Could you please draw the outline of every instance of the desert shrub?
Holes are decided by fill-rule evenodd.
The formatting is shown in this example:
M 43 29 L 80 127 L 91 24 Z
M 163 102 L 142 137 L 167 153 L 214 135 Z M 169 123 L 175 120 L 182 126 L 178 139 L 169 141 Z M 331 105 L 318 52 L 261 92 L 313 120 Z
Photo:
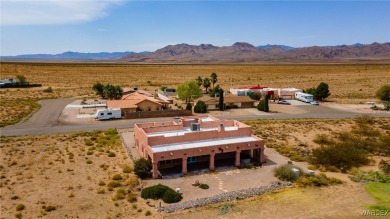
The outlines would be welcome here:
M 390 162 L 386 162 L 386 161 L 382 159 L 379 164 L 380 171 L 381 169 L 385 174 L 390 175 Z
M 311 176 L 307 176 L 307 175 L 300 177 L 296 180 L 296 184 L 301 187 L 306 187 L 315 186 L 319 187 L 333 185 L 342 183 L 342 181 L 336 178 L 330 177 L 332 178 L 327 177 L 325 174 L 321 173 L 322 174 Z
M 119 188 L 116 192 L 115 196 L 114 197 L 115 200 L 121 200 L 125 198 L 127 193 L 125 189 L 121 188 Z
M 53 91 L 52 87 L 50 85 L 49 87 L 43 90 L 43 92 L 48 93 L 52 93 Z
M 320 145 L 330 145 L 334 143 L 334 142 L 331 138 L 330 139 L 328 135 L 324 134 L 317 134 L 313 141 L 314 142 Z
M 194 112 L 197 113 L 207 113 L 207 104 L 206 106 L 205 102 L 201 101 L 198 101 L 194 107 Z
M 178 202 L 182 200 L 182 195 L 179 193 L 171 189 L 168 190 L 164 193 L 163 200 L 165 203 L 174 203 Z
M 154 199 L 158 199 L 162 198 L 165 203 L 174 203 L 178 202 L 182 199 L 182 195 L 169 187 L 160 184 L 154 186 L 148 187 L 142 190 L 141 195 L 142 198 L 146 199 L 150 198 Z
M 200 183 L 199 188 L 205 189 L 209 189 L 209 185 L 205 184 L 201 184 Z
M 137 196 L 135 194 L 131 193 L 129 193 L 127 199 L 128 202 L 133 203 L 137 202 Z
M 43 206 L 43 208 L 46 212 L 50 212 L 56 210 L 56 207 L 54 206 L 48 205 L 50 206 Z
M 97 192 L 99 194 L 104 194 L 105 193 L 105 189 L 101 188 L 99 188 Z
M 108 157 L 115 157 L 116 155 L 114 152 L 110 151 L 108 153 Z
M 94 141 L 93 143 L 90 139 L 85 138 L 87 139 L 84 139 L 85 145 L 88 146 L 93 146 L 94 145 Z
M 152 168 L 152 164 L 151 161 L 144 158 L 140 158 L 134 162 L 134 173 L 139 177 L 142 179 L 149 177 L 150 177 Z
M 125 166 L 123 169 L 123 173 L 131 173 L 132 172 L 132 168 L 129 166 Z
M 120 174 L 116 174 L 111 178 L 114 180 L 122 180 L 123 178 Z
M 112 191 L 114 187 L 115 188 L 120 187 L 122 184 L 120 182 L 116 181 L 112 181 L 110 182 L 109 182 L 107 186 L 109 191 Z
M 152 213 L 148 210 L 145 212 L 145 216 L 150 216 L 151 214 Z
M 301 156 L 302 155 L 295 154 L 289 157 L 289 158 L 293 161 L 299 162 L 306 161 L 306 158 Z
M 25 209 L 25 205 L 23 204 L 18 204 L 16 207 L 17 212 L 18 211 L 21 211 Z
M 171 188 L 168 187 L 161 184 L 159 184 L 154 186 L 148 187 L 143 189 L 141 193 L 141 197 L 145 199 L 151 198 L 154 199 L 158 199 L 163 197 L 165 192 Z
M 91 164 L 94 163 L 90 160 L 87 160 L 86 162 L 87 164 Z
M 330 166 L 334 166 L 343 171 L 344 172 L 352 168 L 352 167 L 356 167 L 370 163 L 367 157 L 367 152 L 361 149 L 357 148 L 350 144 L 344 144 L 346 145 L 339 144 L 335 144 L 337 145 L 322 146 L 313 150 L 312 152 L 311 163 L 321 165 L 325 167 Z
M 294 167 L 290 165 L 285 165 L 278 167 L 274 169 L 274 176 L 283 181 L 289 181 L 294 182 L 298 177 L 294 172 L 292 169 Z
M 353 174 L 349 177 L 352 181 L 357 182 L 363 181 L 366 182 L 373 182 L 390 183 L 390 175 L 388 175 L 380 171 L 370 171 L 366 172 L 355 168 L 351 170 L 351 174 Z
M 376 98 L 377 96 L 380 100 L 385 101 L 390 101 L 390 84 L 385 84 L 387 85 L 383 85 L 380 89 L 378 89 L 376 93 Z

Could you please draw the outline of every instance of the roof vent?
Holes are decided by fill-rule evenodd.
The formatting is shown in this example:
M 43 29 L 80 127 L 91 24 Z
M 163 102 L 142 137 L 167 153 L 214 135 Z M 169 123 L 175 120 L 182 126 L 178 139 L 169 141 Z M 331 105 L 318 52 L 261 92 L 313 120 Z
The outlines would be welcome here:
M 198 123 L 192 123 L 190 127 L 191 127 L 191 131 L 200 131 L 200 124 Z

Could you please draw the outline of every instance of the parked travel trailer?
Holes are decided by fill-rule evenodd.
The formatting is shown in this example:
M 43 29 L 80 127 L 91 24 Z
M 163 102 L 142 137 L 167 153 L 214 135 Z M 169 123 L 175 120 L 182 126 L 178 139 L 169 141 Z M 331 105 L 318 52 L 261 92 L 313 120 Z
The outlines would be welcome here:
M 301 92 L 297 92 L 296 94 L 295 92 L 295 99 L 308 103 L 312 102 L 313 100 L 313 95 Z
M 109 120 L 116 119 L 120 119 L 121 117 L 121 109 L 119 108 L 109 108 L 107 109 L 98 109 L 95 115 L 95 118 L 99 120 L 106 120 L 111 119 Z

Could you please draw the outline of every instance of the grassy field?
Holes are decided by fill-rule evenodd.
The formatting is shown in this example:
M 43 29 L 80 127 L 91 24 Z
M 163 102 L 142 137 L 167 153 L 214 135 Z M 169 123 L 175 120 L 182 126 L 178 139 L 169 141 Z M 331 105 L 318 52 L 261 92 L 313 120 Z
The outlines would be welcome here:
M 378 203 L 374 205 L 370 205 L 369 208 L 372 210 L 380 210 L 389 211 L 390 213 L 390 184 L 386 183 L 367 183 L 365 187 L 367 192 L 375 198 L 378 202 Z
M 25 103 L 14 100 L 21 99 L 28 99 L 34 101 L 39 99 L 65 97 L 73 97 L 82 98 L 95 96 L 91 88 L 95 82 L 108 83 L 125 87 L 132 87 L 136 86 L 150 91 L 160 88 L 161 86 L 176 87 L 179 83 L 194 79 L 199 76 L 208 78 L 212 72 L 218 73 L 218 83 L 226 90 L 233 86 L 252 85 L 258 84 L 270 87 L 286 87 L 307 88 L 316 86 L 321 82 L 328 83 L 332 94 L 329 99 L 341 103 L 358 103 L 370 100 L 375 100 L 375 91 L 390 81 L 390 64 L 317 64 L 305 65 L 301 64 L 291 65 L 168 65 L 107 64 L 87 63 L 19 63 L 3 62 L 0 66 L 2 78 L 15 77 L 15 75 L 24 75 L 30 83 L 43 83 L 43 88 L 15 89 L 0 89 L 0 96 L 2 106 L 0 121 L 2 126 L 20 121 L 21 115 L 27 115 L 35 108 L 25 107 Z M 49 85 L 54 89 L 52 93 L 43 92 Z M 24 112 L 12 113 L 12 108 L 23 109 Z

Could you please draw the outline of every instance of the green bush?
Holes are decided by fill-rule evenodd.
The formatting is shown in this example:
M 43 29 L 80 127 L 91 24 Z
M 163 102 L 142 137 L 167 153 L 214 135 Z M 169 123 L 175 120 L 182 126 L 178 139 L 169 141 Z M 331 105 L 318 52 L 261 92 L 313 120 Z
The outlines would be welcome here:
M 197 113 L 207 113 L 207 104 L 206 106 L 205 102 L 201 101 L 198 101 L 195 106 L 194 108 L 194 112 Z
M 43 90 L 43 92 L 48 93 L 52 93 L 53 91 L 52 87 L 50 85 L 48 88 Z
M 113 152 L 112 151 L 108 152 L 108 157 L 115 157 L 117 155 Z
M 332 177 L 332 178 L 327 177 L 325 174 L 321 173 L 320 175 L 308 176 L 307 175 L 305 176 L 300 177 L 296 180 L 296 184 L 301 187 L 306 187 L 315 186 L 319 187 L 333 185 L 342 183 L 342 181 L 338 179 Z
M 140 158 L 134 162 L 134 173 L 139 177 L 142 179 L 144 179 L 151 176 L 152 165 L 151 160 L 148 160 L 144 158 Z
M 21 211 L 25 209 L 25 205 L 21 204 L 18 204 L 16 207 L 17 212 L 18 211 Z
M 161 184 L 159 184 L 154 186 L 148 187 L 143 189 L 141 193 L 141 197 L 145 199 L 151 198 L 152 199 L 158 199 L 162 198 L 165 203 L 174 203 L 178 202 L 182 199 L 182 195 L 179 193 L 168 187 Z
M 165 192 L 171 188 L 168 187 L 161 184 L 159 184 L 154 186 L 148 187 L 143 189 L 141 193 L 141 197 L 145 199 L 151 198 L 152 199 L 158 199 L 163 197 Z
M 132 168 L 129 166 L 125 166 L 123 169 L 123 173 L 131 173 L 132 172 Z
M 115 174 L 112 178 L 113 180 L 117 180 L 118 181 L 123 179 L 123 177 L 119 174 Z
M 317 134 L 313 141 L 314 142 L 320 145 L 330 145 L 334 143 L 334 142 L 328 135 L 324 134 Z
M 162 198 L 165 203 L 174 203 L 178 202 L 182 200 L 182 195 L 179 193 L 171 189 L 167 190 L 166 190 L 164 194 L 163 198 Z
M 359 170 L 354 168 L 351 172 L 352 174 L 352 176 L 350 176 L 350 179 L 355 182 L 365 181 L 366 182 L 375 182 L 386 183 L 390 183 L 390 175 L 388 175 L 380 171 L 371 171 L 367 172 Z
M 209 189 L 209 186 L 206 184 L 201 184 L 200 183 L 199 188 L 205 189 Z
M 114 198 L 116 200 L 121 200 L 125 198 L 127 193 L 125 189 L 121 188 L 119 188 L 116 192 L 116 194 Z
M 294 167 L 290 165 L 285 165 L 278 167 L 274 169 L 274 174 L 279 180 L 286 181 L 294 182 L 298 177 L 291 168 L 295 168 Z M 301 172 L 302 174 L 302 171 Z
M 46 212 L 50 212 L 56 210 L 56 207 L 54 206 L 43 206 L 43 208 Z
M 390 162 L 386 162 L 386 161 L 382 159 L 379 164 L 379 167 L 385 174 L 390 175 Z
M 317 148 L 312 151 L 311 163 L 321 165 L 325 167 L 332 166 L 336 167 L 344 172 L 349 170 L 353 167 L 357 167 L 368 164 L 369 162 L 366 151 L 358 148 L 350 144 L 335 144 L 337 145 L 323 146 Z
M 112 181 L 110 182 L 109 182 L 107 186 L 109 191 L 112 191 L 114 187 L 115 188 L 120 187 L 122 184 L 120 182 L 116 181 Z

